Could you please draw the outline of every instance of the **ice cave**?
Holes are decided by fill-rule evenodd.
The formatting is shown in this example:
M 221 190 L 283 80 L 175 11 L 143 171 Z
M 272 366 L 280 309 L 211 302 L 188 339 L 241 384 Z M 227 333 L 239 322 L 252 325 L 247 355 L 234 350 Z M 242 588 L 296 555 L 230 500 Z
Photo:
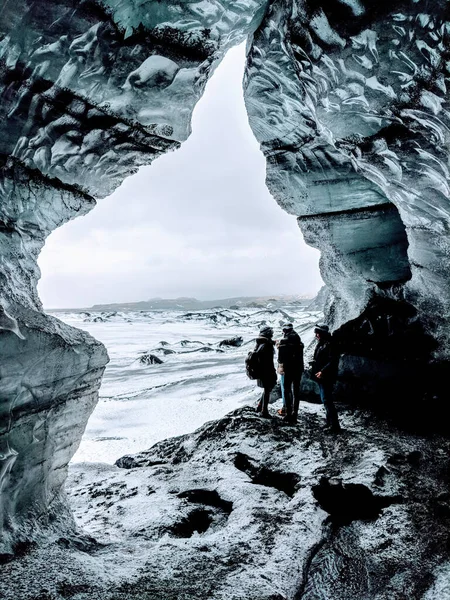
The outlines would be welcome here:
M 1 122 L 1 234 L 0 365 L 1 399 L 0 460 L 0 597 L 6 600 L 184 600 L 354 600 L 450 599 L 450 555 L 449 429 L 445 409 L 450 358 L 450 202 L 450 117 L 447 87 L 450 75 L 450 6 L 445 0 L 19 0 L 4 0 L 0 6 Z M 267 161 L 267 187 L 280 206 L 296 218 L 307 243 L 321 251 L 321 274 L 326 284 L 325 317 L 340 344 L 341 356 L 337 394 L 347 415 L 349 430 L 337 440 L 324 437 L 318 430 L 315 409 L 306 407 L 302 427 L 295 435 L 287 428 L 257 419 L 250 409 L 240 409 L 189 434 L 160 442 L 149 450 L 121 458 L 114 467 L 98 469 L 94 478 L 81 471 L 75 476 L 85 486 L 72 503 L 83 514 L 85 529 L 76 526 L 65 490 L 68 466 L 95 406 L 108 355 L 102 343 L 44 312 L 36 288 L 40 273 L 36 261 L 49 233 L 66 222 L 87 213 L 141 166 L 180 146 L 189 137 L 192 111 L 227 49 L 247 41 L 244 93 L 249 122 Z

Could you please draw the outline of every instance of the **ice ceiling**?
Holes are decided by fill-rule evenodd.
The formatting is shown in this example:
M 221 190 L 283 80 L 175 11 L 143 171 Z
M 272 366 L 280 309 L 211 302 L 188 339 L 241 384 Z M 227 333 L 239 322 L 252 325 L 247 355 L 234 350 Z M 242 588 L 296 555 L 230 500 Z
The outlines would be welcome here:
M 1 255 L 1 349 L 0 512 L 3 552 L 10 552 L 17 540 L 38 535 L 62 512 L 59 496 L 66 470 L 94 404 L 107 355 L 103 347 L 84 332 L 78 332 L 43 314 L 35 288 L 39 274 L 35 261 L 48 233 L 68 220 L 87 212 L 141 165 L 178 146 L 189 135 L 191 113 L 211 73 L 228 48 L 248 37 L 248 60 L 244 85 L 249 121 L 267 159 L 267 185 L 280 206 L 298 218 L 307 241 L 322 250 L 321 271 L 331 292 L 327 318 L 335 328 L 353 319 L 357 330 L 373 335 L 375 324 L 366 316 L 360 324 L 359 315 L 378 302 L 374 317 L 391 335 L 393 328 L 417 324 L 437 341 L 434 358 L 448 359 L 449 274 L 449 106 L 448 102 L 450 21 L 447 1 L 303 0 L 179 1 L 107 0 L 8 0 L 0 11 L 1 118 L 0 122 L 1 184 L 0 233 Z M 393 307 L 406 303 L 411 310 L 396 319 Z

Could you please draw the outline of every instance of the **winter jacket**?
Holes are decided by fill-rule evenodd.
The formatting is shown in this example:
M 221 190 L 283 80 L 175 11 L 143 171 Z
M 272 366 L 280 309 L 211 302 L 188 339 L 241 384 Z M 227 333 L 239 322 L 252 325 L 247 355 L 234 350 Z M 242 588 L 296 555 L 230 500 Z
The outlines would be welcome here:
M 331 336 L 320 339 L 319 340 L 315 349 L 313 360 L 311 367 L 311 373 L 313 377 L 319 372 L 323 372 L 320 381 L 327 382 L 336 380 L 339 356 L 335 350 Z
M 258 352 L 262 375 L 264 376 L 257 380 L 257 385 L 262 388 L 267 387 L 272 387 L 275 385 L 277 378 L 273 360 L 274 354 L 274 341 L 268 338 L 260 336 L 256 340 L 255 352 Z
M 278 363 L 283 366 L 283 370 L 286 375 L 301 375 L 304 369 L 303 352 L 304 346 L 299 336 L 295 331 L 291 331 L 282 338 L 279 343 L 278 354 Z

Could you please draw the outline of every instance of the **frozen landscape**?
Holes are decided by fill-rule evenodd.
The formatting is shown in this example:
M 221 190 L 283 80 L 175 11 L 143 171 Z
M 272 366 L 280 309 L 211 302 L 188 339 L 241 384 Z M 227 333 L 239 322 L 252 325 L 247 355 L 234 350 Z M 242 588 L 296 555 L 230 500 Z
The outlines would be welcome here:
M 282 336 L 280 325 L 287 320 L 293 321 L 307 347 L 313 339 L 312 326 L 324 316 L 321 312 L 295 306 L 283 309 L 211 309 L 203 311 L 125 311 L 57 312 L 56 316 L 68 324 L 87 331 L 106 346 L 110 358 L 101 385 L 99 402 L 90 419 L 79 449 L 73 458 L 74 462 L 88 461 L 112 463 L 125 454 L 141 451 L 166 438 L 191 432 L 206 422 L 223 416 L 235 408 L 255 404 L 260 394 L 259 388 L 246 377 L 244 359 L 249 350 L 254 349 L 254 340 L 262 324 L 274 326 L 275 336 Z M 237 338 L 237 347 L 226 343 Z M 151 363 L 156 358 L 163 362 Z

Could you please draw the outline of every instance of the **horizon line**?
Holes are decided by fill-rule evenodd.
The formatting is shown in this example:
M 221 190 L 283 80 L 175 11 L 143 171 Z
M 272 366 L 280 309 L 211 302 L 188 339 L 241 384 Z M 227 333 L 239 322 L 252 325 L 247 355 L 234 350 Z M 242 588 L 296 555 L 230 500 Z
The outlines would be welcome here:
M 275 298 L 296 297 L 306 299 L 312 299 L 316 296 L 318 292 L 314 293 L 294 293 L 272 294 L 263 295 L 241 296 L 233 296 L 218 298 L 213 298 L 199 299 L 193 296 L 160 297 L 160 296 L 153 297 L 145 300 L 127 301 L 120 301 L 97 303 L 90 306 L 85 306 L 73 307 L 68 306 L 64 307 L 43 307 L 45 311 L 58 310 L 91 310 L 97 307 L 139 304 L 155 301 L 166 301 L 187 300 L 191 300 L 199 302 L 208 302 L 253 299 L 266 299 Z

